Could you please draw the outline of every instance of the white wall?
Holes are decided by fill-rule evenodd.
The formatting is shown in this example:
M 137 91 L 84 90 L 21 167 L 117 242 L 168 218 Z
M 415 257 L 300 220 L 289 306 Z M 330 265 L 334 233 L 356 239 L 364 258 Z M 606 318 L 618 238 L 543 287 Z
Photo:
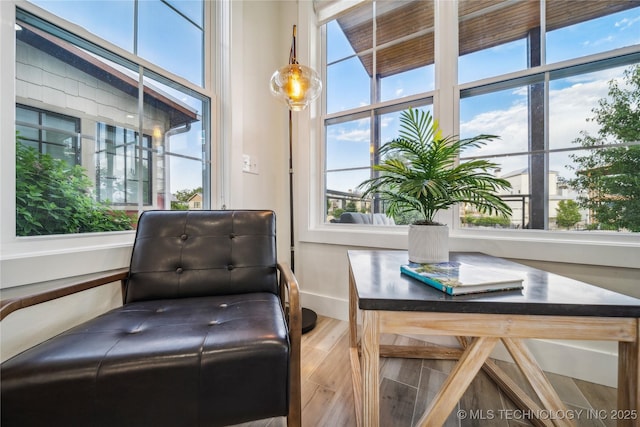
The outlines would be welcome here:
M 51 302 L 43 303 L 14 312 L 0 322 L 0 362 L 70 328 L 107 311 L 122 305 L 121 283 L 117 282 L 83 292 L 70 295 Z
M 274 71 L 287 64 L 292 26 L 295 18 L 295 3 L 290 1 L 275 1 L 257 0 L 231 2 L 232 31 L 231 38 L 232 65 L 231 70 L 231 123 L 232 129 L 229 203 L 226 208 L 271 209 L 276 212 L 278 253 L 281 260 L 288 262 L 289 252 L 288 131 L 288 109 L 270 94 L 269 81 Z M 242 171 L 243 154 L 249 155 L 257 170 L 248 173 Z
M 287 108 L 269 94 L 269 80 L 273 71 L 287 63 L 292 24 L 295 18 L 295 3 L 288 1 L 230 1 L 231 24 L 227 47 L 231 61 L 228 78 L 227 99 L 219 100 L 214 109 L 222 110 L 220 125 L 227 126 L 225 145 L 223 171 L 214 170 L 213 175 L 224 173 L 229 184 L 223 200 L 216 203 L 215 208 L 220 208 L 224 202 L 226 208 L 271 209 L 277 213 L 278 252 L 282 260 L 287 261 L 289 253 L 288 160 Z M 3 244 L 0 253 L 0 285 L 4 290 L 2 297 L 19 294 L 22 286 L 124 267 L 129 264 L 133 233 L 114 233 L 99 238 L 81 235 L 24 239 L 17 243 L 11 232 L 14 216 L 6 207 L 13 204 L 2 202 L 1 218 Z M 121 304 L 119 285 L 114 284 L 13 313 L 1 322 L 1 361 L 33 345 L 96 315 Z M 15 100 L 13 67 L 9 67 L 0 80 L 1 136 L 2 140 L 14 141 Z M 0 2 L 2 59 L 12 63 L 13 2 Z M 11 167 L 15 154 L 11 144 L 4 144 L 1 149 L 3 182 L 12 181 Z M 242 153 L 249 154 L 258 161 L 258 174 L 242 173 Z

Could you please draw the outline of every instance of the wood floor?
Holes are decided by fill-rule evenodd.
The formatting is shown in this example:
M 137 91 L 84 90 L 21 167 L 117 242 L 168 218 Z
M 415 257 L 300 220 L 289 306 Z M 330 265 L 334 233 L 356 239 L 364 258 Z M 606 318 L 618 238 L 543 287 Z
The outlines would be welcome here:
M 347 322 L 320 316 L 316 328 L 302 337 L 302 419 L 304 427 L 350 427 L 356 425 L 348 350 L 349 342 Z M 411 427 L 418 420 L 454 365 L 455 361 L 403 359 L 386 359 L 381 360 L 380 427 Z M 481 371 L 472 383 L 445 424 L 446 427 L 463 426 L 493 426 L 516 427 L 530 425 L 523 412 L 518 410 L 500 391 L 494 383 Z M 575 416 L 576 426 L 614 426 L 615 422 L 610 415 L 616 407 L 616 389 L 549 373 L 548 378 L 570 411 L 568 416 Z M 529 390 L 515 365 L 507 362 L 495 361 L 525 390 Z M 285 427 L 287 422 L 283 417 L 243 424 L 242 427 Z M 408 344 L 419 345 L 418 341 L 403 336 L 384 336 L 384 343 Z

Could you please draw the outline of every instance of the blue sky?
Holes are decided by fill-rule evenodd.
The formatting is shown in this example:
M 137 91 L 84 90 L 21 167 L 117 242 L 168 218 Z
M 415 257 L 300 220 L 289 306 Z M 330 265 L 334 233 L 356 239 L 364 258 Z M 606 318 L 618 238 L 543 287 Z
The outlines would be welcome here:
M 176 11 L 158 0 L 139 1 L 138 45 L 136 54 L 169 70 L 201 86 L 203 79 L 201 48 L 204 37 L 197 27 L 202 25 L 202 2 L 171 0 L 167 2 L 188 19 L 176 19 Z M 31 2 L 87 29 L 98 36 L 130 52 L 134 52 L 134 2 L 118 0 L 30 0 Z
M 139 55 L 195 82 L 202 81 L 201 68 L 192 65 L 198 61 L 199 49 L 185 49 L 185 46 L 197 46 L 201 41 L 194 25 L 201 25 L 200 2 L 169 0 L 170 4 L 192 21 L 182 20 L 175 26 L 164 25 L 174 12 L 157 0 L 140 1 L 142 36 L 139 41 Z M 502 140 L 476 154 L 486 154 L 523 151 L 527 149 L 526 120 L 526 86 L 461 101 L 461 137 L 485 133 L 498 134 Z M 592 21 L 551 32 L 546 35 L 547 64 L 640 43 L 640 7 Z M 616 73 L 604 72 L 552 81 L 550 97 L 550 148 L 568 147 L 579 130 L 594 131 L 593 123 L 586 122 L 597 99 L 606 96 L 608 80 L 621 74 L 619 69 Z M 328 68 L 325 88 L 329 113 L 370 104 L 370 84 L 368 76 L 336 22 L 327 23 L 328 63 L 341 60 Z M 87 1 L 31 0 L 37 4 L 71 21 L 87 27 L 100 36 L 127 50 L 133 50 L 133 2 L 127 1 L 92 0 Z M 369 144 L 370 126 L 368 118 L 331 127 L 327 131 L 327 169 L 369 167 Z M 526 43 L 521 40 L 461 57 L 459 61 L 459 82 L 468 82 L 491 76 L 526 69 Z M 434 90 L 433 65 L 382 79 L 381 100 L 391 99 Z M 343 191 L 351 190 L 369 173 L 352 171 L 329 174 L 327 178 L 328 188 Z M 382 143 L 397 135 L 397 113 L 383 118 Z M 502 159 L 504 173 L 526 166 L 525 156 Z M 198 141 L 183 137 L 175 140 L 175 144 L 191 154 L 200 149 Z M 566 170 L 567 155 L 552 155 L 552 168 Z M 200 110 L 200 100 L 181 96 L 182 101 Z M 172 191 L 191 185 L 184 180 L 172 185 Z M 198 176 L 193 167 L 184 176 Z M 98 7 L 101 3 L 108 3 L 108 7 Z
M 501 139 L 480 151 L 465 155 L 485 155 L 526 151 L 528 146 L 527 124 L 527 87 L 523 86 L 462 100 L 460 111 L 460 136 L 467 137 L 483 133 L 499 135 Z M 551 81 L 550 85 L 549 140 L 551 149 L 571 147 L 580 129 L 595 133 L 597 128 L 585 119 L 593 116 L 591 110 L 608 92 L 608 80 L 622 76 L 622 68 Z M 598 20 L 576 25 L 551 32 L 546 35 L 547 63 L 553 63 L 640 43 L 640 7 L 611 15 Z M 522 40 L 463 56 L 459 61 L 459 79 L 461 83 L 526 69 L 526 42 Z M 369 104 L 370 91 L 368 77 L 357 58 L 350 58 L 343 64 L 338 62 L 329 68 L 327 82 L 328 112 L 334 112 Z M 327 133 L 327 169 L 357 167 L 368 163 L 370 124 L 368 119 L 329 127 Z M 433 89 L 433 71 L 422 70 L 402 74 L 383 82 L 383 94 L 390 93 L 394 96 L 404 96 Z M 331 21 L 327 29 L 328 62 L 336 61 L 354 54 L 337 24 Z M 368 172 L 351 171 L 327 173 L 327 188 L 342 191 L 353 190 L 362 177 L 368 177 Z M 570 163 L 567 153 L 550 154 L 550 169 L 559 171 L 561 176 L 568 177 L 572 172 L 565 166 Z M 511 156 L 500 159 L 503 173 L 525 168 L 527 164 L 527 156 Z M 398 124 L 397 120 L 383 120 L 382 143 L 397 135 Z M 332 67 L 336 67 L 335 75 L 354 77 L 350 79 L 334 79 Z

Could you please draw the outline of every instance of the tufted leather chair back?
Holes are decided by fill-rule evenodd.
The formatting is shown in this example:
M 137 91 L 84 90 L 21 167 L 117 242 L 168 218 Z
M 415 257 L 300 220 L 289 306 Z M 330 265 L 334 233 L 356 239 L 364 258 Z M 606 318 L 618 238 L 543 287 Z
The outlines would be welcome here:
M 275 215 L 273 211 L 226 210 L 222 211 L 146 211 L 139 218 L 125 293 L 125 304 L 137 301 L 222 295 L 255 292 L 266 292 L 277 293 L 275 225 Z

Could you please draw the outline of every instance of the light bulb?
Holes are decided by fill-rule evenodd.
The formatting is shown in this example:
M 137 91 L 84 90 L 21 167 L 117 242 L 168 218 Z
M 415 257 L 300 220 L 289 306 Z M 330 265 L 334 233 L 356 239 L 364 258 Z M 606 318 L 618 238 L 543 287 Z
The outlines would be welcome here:
M 286 77 L 285 85 L 284 89 L 288 97 L 295 101 L 299 101 L 303 98 L 305 93 L 308 86 L 308 81 L 303 77 L 299 66 L 293 65 L 290 69 L 288 74 Z
M 272 76 L 270 85 L 272 94 L 285 102 L 292 111 L 301 111 L 320 94 L 322 88 L 322 84 L 318 75 L 313 69 L 299 64 L 290 64 L 276 71 Z

